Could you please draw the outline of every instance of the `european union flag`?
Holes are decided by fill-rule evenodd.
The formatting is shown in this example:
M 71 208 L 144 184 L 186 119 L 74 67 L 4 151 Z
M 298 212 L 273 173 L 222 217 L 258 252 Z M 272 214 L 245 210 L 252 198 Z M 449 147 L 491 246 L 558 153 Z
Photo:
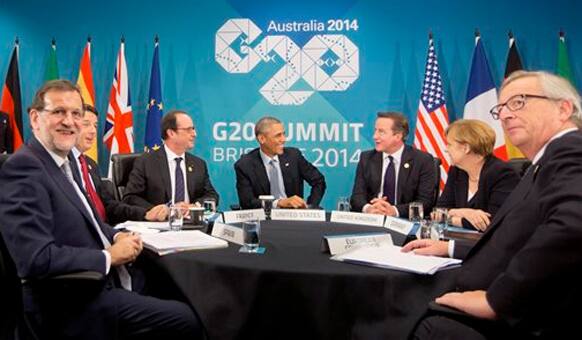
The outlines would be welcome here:
M 147 109 L 147 117 L 144 148 L 146 152 L 159 149 L 162 145 L 160 128 L 160 124 L 163 113 L 163 109 L 162 98 L 158 49 L 159 45 L 158 40 L 156 36 L 154 51 L 151 73 L 150 82 L 149 99 Z

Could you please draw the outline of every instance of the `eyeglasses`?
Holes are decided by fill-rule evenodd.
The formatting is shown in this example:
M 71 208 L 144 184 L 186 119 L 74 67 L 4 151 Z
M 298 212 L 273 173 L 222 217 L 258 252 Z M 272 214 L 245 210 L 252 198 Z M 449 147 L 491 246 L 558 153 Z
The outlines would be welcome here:
M 40 111 L 48 112 L 51 117 L 62 119 L 66 118 L 68 113 L 70 113 L 73 119 L 73 120 L 78 121 L 82 120 L 84 116 L 84 111 L 80 109 L 77 109 L 67 110 L 63 108 L 57 108 L 55 109 L 43 109 Z
M 175 128 L 175 130 L 183 130 L 189 133 L 193 132 L 195 131 L 195 127 L 191 126 L 192 127 L 187 127 Z
M 528 98 L 534 98 L 550 100 L 557 100 L 546 96 L 539 95 L 525 94 L 518 94 L 508 99 L 505 103 L 501 103 L 494 106 L 490 111 L 491 116 L 492 114 L 493 119 L 498 120 L 501 112 L 504 107 L 507 107 L 509 111 L 513 112 L 522 109 L 525 105 Z

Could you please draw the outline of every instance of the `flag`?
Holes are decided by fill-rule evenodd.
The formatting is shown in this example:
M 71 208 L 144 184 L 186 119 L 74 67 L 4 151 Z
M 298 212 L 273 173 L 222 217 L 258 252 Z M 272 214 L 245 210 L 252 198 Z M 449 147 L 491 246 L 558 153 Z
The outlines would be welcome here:
M 163 113 L 163 109 L 161 85 L 161 79 L 159 61 L 159 42 L 156 36 L 150 80 L 149 98 L 147 108 L 147 118 L 145 136 L 145 151 L 156 150 L 160 148 L 161 144 L 160 124 Z
M 56 52 L 56 40 L 53 38 L 50 49 L 46 67 L 45 72 L 45 81 L 57 79 L 59 79 L 59 75 L 57 59 Z
M 566 46 L 565 37 L 565 33 L 561 31 L 559 35 L 558 53 L 557 68 L 557 74 L 569 80 L 573 86 L 575 85 L 573 73 L 570 64 Z
M 437 60 L 437 56 L 432 37 L 429 38 L 429 44 L 422 88 L 418 108 L 414 144 L 416 148 L 429 153 L 441 160 L 440 188 L 443 189 L 446 182 L 449 168 L 449 161 L 445 154 L 446 142 L 445 131 L 449 123 L 448 111 L 447 111 L 442 81 Z
M 116 67 L 111 88 L 104 135 L 104 142 L 109 150 L 110 155 L 120 153 L 131 153 L 134 151 L 133 138 L 133 127 L 131 103 L 127 68 L 124 50 L 124 40 L 122 39 L 116 62 Z M 109 169 L 109 177 L 111 177 L 111 163 Z
M 496 139 L 494 149 L 494 153 L 499 159 L 507 160 L 507 154 L 503 130 L 499 121 L 493 119 L 489 111 L 493 106 L 497 104 L 497 92 L 481 40 L 479 35 L 476 36 L 476 44 L 473 56 L 467 92 L 466 104 L 465 104 L 463 117 L 466 119 L 477 119 L 485 122 L 496 132 Z
M 14 152 L 23 144 L 23 128 L 22 117 L 21 94 L 18 61 L 18 54 L 19 44 L 17 39 L 14 47 L 2 92 L 2 99 L 0 103 L 0 110 L 8 114 L 13 137 L 12 144 L 12 148 L 7 151 Z
M 509 51 L 507 57 L 506 66 L 504 76 L 506 78 L 515 71 L 523 69 L 523 65 L 521 59 L 517 46 L 515 39 L 512 33 L 510 31 L 509 38 Z M 513 145 L 505 135 L 506 146 L 508 158 L 523 158 L 525 157 L 518 148 Z
M 88 37 L 80 63 L 77 83 L 82 95 L 84 103 L 95 107 L 95 93 L 91 65 L 91 39 Z M 98 152 L 97 141 L 84 153 L 98 163 Z

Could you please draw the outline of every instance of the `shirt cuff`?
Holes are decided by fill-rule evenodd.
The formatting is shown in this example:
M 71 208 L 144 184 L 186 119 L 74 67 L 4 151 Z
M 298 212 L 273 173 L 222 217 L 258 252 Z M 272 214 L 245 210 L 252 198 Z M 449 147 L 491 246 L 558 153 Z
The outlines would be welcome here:
M 273 208 L 278 208 L 278 203 L 280 199 L 277 199 L 273 201 Z
M 454 251 L 455 241 L 453 240 L 449 240 L 448 243 L 448 255 L 450 258 L 454 258 Z
M 369 204 L 365 204 L 362 209 L 362 213 L 366 213 L 366 211 L 368 208 L 368 207 L 372 206 Z
M 108 251 L 104 250 L 101 251 L 105 254 L 106 259 L 106 263 L 105 274 L 107 275 L 109 273 L 111 265 L 111 255 Z
M 394 217 L 400 217 L 399 215 L 399 211 L 396 206 L 392 206 L 394 209 L 396 213 L 395 213 Z

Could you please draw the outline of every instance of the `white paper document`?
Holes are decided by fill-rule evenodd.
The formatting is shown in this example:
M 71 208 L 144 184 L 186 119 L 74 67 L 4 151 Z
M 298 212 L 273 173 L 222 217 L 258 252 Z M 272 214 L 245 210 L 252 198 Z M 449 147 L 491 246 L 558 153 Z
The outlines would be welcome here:
M 135 231 L 146 229 L 165 230 L 169 230 L 169 225 L 167 221 L 159 222 L 136 221 L 126 221 L 116 225 L 115 228 L 117 229 L 124 228 L 128 230 Z
M 142 239 L 145 247 L 154 251 L 161 255 L 165 255 L 171 253 L 190 250 L 210 249 L 219 248 L 224 248 L 228 247 L 228 243 L 225 241 L 206 234 L 198 230 L 190 230 L 188 231 L 172 231 L 155 234 L 143 234 Z
M 461 265 L 462 261 L 457 259 L 418 255 L 411 252 L 407 253 L 401 252 L 401 247 L 386 244 L 381 247 L 362 247 L 340 254 L 331 257 L 332 260 L 364 265 L 397 270 L 421 274 L 427 274 L 431 275 L 441 269 L 448 268 Z

